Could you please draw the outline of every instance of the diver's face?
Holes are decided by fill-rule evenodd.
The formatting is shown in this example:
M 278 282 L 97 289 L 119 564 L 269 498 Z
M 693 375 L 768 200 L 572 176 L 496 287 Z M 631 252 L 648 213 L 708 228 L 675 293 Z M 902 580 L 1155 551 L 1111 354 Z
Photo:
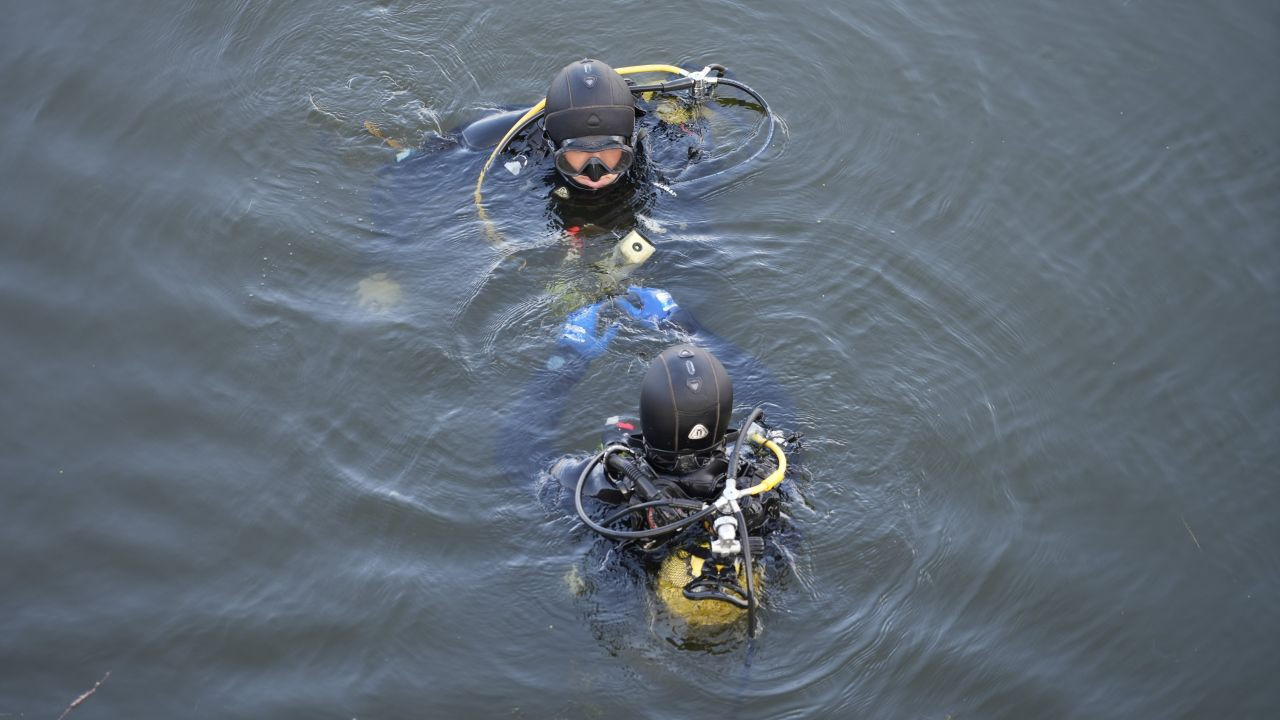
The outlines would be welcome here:
M 593 157 L 598 158 L 608 167 L 612 168 L 617 166 L 622 159 L 623 151 L 618 148 L 609 148 L 592 152 L 571 150 L 563 152 L 564 160 L 569 166 L 576 168 L 583 168 Z M 589 189 L 597 189 L 605 187 L 613 183 L 620 177 L 620 173 L 610 173 L 601 176 L 597 181 L 585 175 L 575 175 L 571 178 L 574 183 Z

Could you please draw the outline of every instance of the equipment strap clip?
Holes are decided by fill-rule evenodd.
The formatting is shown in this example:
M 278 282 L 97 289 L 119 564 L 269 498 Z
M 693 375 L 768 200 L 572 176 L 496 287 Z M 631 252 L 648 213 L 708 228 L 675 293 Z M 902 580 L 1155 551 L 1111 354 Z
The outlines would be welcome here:
M 681 593 L 690 600 L 717 600 L 729 603 L 737 607 L 745 609 L 749 607 L 749 596 L 746 590 L 737 582 L 735 566 L 731 564 L 718 566 L 711 562 L 706 562 L 699 576 L 686 584 Z

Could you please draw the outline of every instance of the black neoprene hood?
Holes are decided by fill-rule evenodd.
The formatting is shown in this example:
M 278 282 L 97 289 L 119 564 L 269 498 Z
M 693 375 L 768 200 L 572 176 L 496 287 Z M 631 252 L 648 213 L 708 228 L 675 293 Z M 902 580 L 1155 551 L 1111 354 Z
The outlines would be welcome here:
M 634 132 L 635 118 L 635 100 L 625 80 L 610 65 L 593 59 L 585 59 L 566 66 L 555 76 L 546 95 L 545 126 L 548 135 L 557 146 L 566 139 L 589 136 L 621 136 L 629 142 Z
M 641 429 L 647 445 L 655 450 L 679 454 L 696 453 L 713 448 L 721 442 L 729 427 L 733 399 L 732 384 L 723 366 L 710 352 L 692 345 L 682 344 L 665 350 L 651 364 L 642 384 L 640 408 Z

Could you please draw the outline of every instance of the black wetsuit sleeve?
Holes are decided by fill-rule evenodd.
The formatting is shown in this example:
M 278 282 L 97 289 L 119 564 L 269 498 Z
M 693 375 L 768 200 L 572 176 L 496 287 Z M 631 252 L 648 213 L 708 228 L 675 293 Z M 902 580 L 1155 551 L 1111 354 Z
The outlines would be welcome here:
M 467 147 L 474 150 L 481 150 L 490 149 L 497 145 L 505 135 L 525 113 L 527 109 L 510 109 L 506 111 L 490 115 L 475 121 L 462 128 L 457 134 L 462 144 Z
M 515 485 L 527 485 L 558 455 L 555 447 L 556 431 L 567 408 L 571 391 L 586 375 L 590 361 L 575 353 L 561 349 L 544 368 L 537 371 L 525 386 L 503 420 L 498 450 L 499 466 Z

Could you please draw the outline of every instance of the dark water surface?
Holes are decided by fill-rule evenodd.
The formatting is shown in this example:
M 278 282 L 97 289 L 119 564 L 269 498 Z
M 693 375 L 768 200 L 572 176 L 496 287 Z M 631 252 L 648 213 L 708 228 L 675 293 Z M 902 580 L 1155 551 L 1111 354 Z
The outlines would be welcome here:
M 463 3 L 7 3 L 1 28 L 0 361 L 4 406 L 0 421 L 0 718 L 54 718 L 109 670 L 110 676 L 71 718 L 749 717 L 788 718 L 1239 718 L 1274 714 L 1280 637 L 1280 370 L 1280 7 L 1273 2 L 968 2 L 523 3 L 517 10 Z M 481 157 L 450 149 L 406 173 L 364 122 L 411 147 L 497 107 L 535 102 L 558 67 L 585 54 L 621 64 L 722 62 L 771 101 L 786 128 L 753 166 L 661 199 L 641 219 L 660 248 L 641 280 L 668 289 L 707 326 L 757 356 L 780 381 L 809 444 L 791 513 L 802 535 L 790 573 L 769 590 L 758 641 L 689 642 L 664 624 L 641 585 L 608 569 L 596 544 L 522 479 L 499 471 L 508 408 L 552 350 L 564 300 L 548 289 L 587 282 L 547 217 L 540 180 L 494 176 L 485 198 L 508 243 L 488 245 L 470 198 Z M 602 417 L 631 411 L 647 359 L 673 337 L 629 327 L 575 392 L 554 453 L 588 451 Z M 726 107 L 720 119 L 731 135 L 743 110 Z

